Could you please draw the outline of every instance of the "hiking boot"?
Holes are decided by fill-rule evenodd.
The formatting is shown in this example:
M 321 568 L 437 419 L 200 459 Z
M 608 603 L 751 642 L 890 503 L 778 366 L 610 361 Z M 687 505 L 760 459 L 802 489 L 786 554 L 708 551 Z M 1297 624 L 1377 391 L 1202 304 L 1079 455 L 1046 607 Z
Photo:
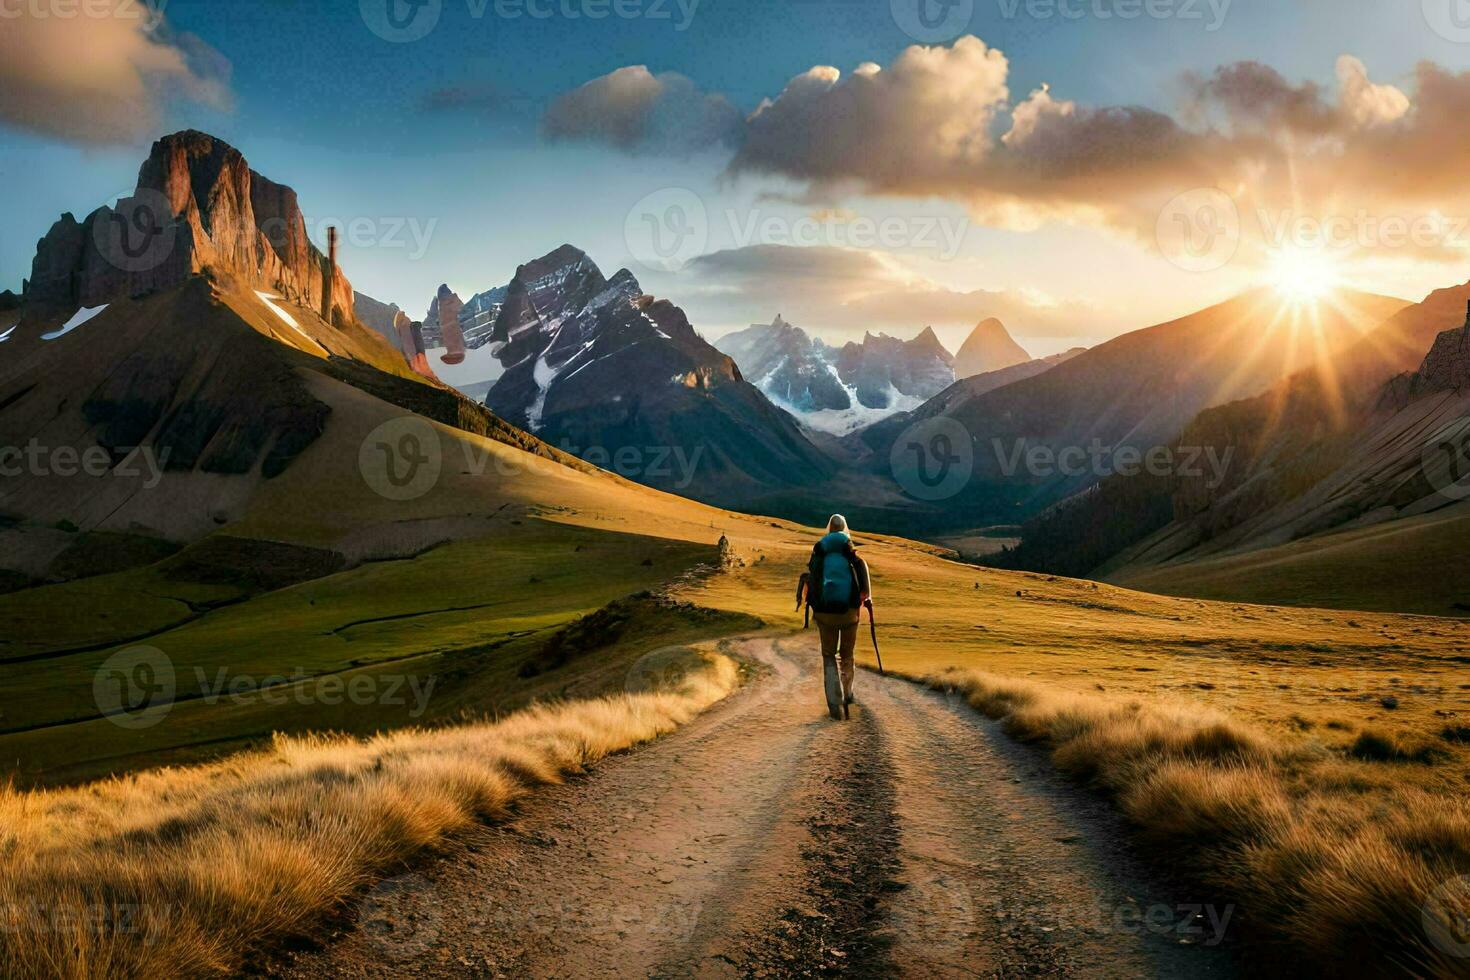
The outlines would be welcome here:
M 852 693 L 848 693 L 845 697 L 844 702 L 845 705 L 851 705 L 855 703 L 855 698 Z

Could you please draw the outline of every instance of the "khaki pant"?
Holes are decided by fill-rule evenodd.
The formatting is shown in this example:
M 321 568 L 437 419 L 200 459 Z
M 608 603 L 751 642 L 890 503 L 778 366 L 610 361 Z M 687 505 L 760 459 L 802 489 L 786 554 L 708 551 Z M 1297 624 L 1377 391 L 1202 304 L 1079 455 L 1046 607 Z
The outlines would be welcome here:
M 855 651 L 860 625 L 860 610 L 852 610 L 845 613 L 815 613 L 814 618 L 817 624 L 820 637 L 821 652 L 824 660 L 839 658 L 840 673 L 843 697 L 850 695 L 853 688 L 855 665 Z

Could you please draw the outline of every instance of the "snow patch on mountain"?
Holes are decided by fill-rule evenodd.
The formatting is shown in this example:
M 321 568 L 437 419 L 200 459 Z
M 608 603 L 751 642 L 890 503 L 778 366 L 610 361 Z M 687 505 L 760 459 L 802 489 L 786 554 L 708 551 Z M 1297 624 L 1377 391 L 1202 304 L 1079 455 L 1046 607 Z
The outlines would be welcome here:
M 89 308 L 85 307 L 78 309 L 60 329 L 41 335 L 43 340 L 55 340 L 80 327 L 106 310 L 110 304 L 105 303 L 98 306 Z M 9 336 L 8 330 L 5 337 Z
M 282 298 L 278 295 L 265 291 L 256 290 L 255 294 L 282 322 L 291 328 L 316 350 L 324 356 L 328 356 L 327 350 L 307 333 L 290 313 L 274 301 Z
M 846 409 L 815 409 L 797 407 L 766 391 L 773 403 L 794 415 L 803 426 L 836 436 L 844 436 L 898 413 L 913 411 L 924 403 L 924 399 L 901 393 L 890 384 L 887 393 L 887 408 L 869 408 L 857 398 L 857 387 L 843 383 L 843 387 L 851 397 L 851 406 Z M 836 370 L 828 364 L 828 370 L 836 377 Z

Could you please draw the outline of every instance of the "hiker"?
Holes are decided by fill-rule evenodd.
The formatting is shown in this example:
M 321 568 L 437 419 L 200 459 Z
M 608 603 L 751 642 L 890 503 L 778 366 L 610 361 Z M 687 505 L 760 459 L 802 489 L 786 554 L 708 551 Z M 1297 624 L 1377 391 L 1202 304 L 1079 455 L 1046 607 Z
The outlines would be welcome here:
M 857 554 L 849 536 L 846 519 L 841 515 L 833 515 L 828 522 L 828 533 L 815 544 L 809 564 L 805 600 L 814 613 L 818 626 L 829 710 L 834 719 L 846 718 L 848 705 L 854 703 L 853 688 L 856 648 L 862 607 L 872 611 L 871 584 L 867 565 Z

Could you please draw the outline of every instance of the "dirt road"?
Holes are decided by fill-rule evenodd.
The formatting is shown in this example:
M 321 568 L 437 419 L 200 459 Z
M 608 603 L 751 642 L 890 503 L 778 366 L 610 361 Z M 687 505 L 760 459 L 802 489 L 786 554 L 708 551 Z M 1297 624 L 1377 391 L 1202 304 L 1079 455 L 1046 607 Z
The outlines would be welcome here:
M 1149 881 L 1130 855 L 1123 828 L 1100 802 L 1057 779 L 1040 753 L 1012 742 L 965 704 L 904 682 L 860 673 L 851 721 L 828 720 L 811 638 L 736 641 L 731 652 L 765 665 L 758 679 L 678 733 L 606 762 L 584 777 L 535 793 L 511 823 L 485 829 L 420 872 L 385 881 L 366 898 L 358 922 L 322 950 L 301 954 L 286 972 L 296 977 L 636 977 L 836 975 L 994 977 L 1228 977 L 1238 972 L 1229 941 L 1230 909 L 1199 907 Z

